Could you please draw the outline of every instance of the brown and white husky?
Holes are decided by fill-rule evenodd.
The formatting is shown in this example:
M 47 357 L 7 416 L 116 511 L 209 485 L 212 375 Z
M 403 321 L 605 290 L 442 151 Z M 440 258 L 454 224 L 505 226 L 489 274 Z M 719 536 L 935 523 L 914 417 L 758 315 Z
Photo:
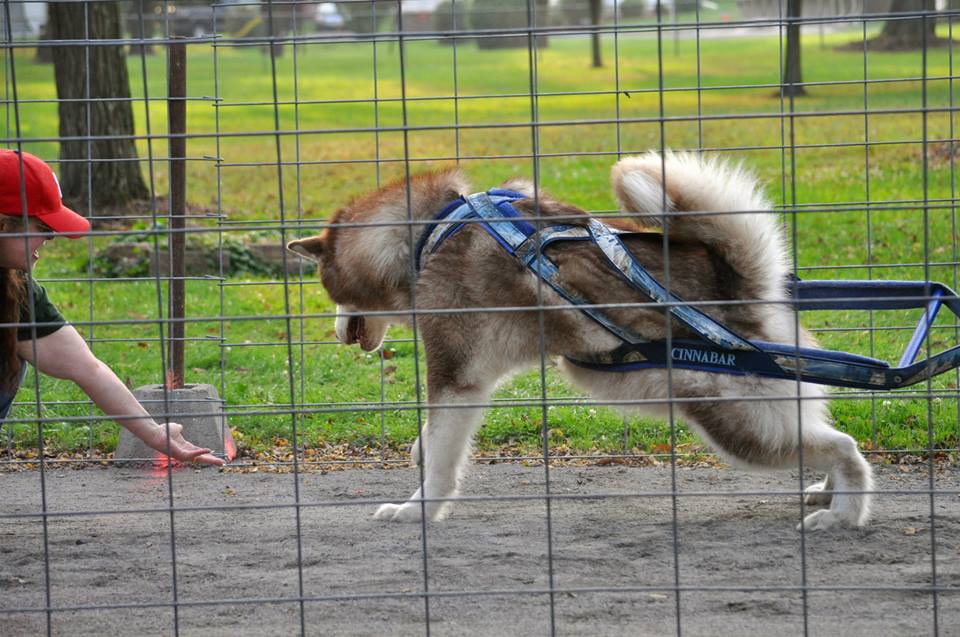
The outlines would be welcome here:
M 828 507 L 813 511 L 801 523 L 807 529 L 824 529 L 838 524 L 863 525 L 869 516 L 871 470 L 851 437 L 832 428 L 822 388 L 793 381 L 675 369 L 658 369 L 613 373 L 574 366 L 561 357 L 588 358 L 612 351 L 621 341 L 544 285 L 477 224 L 468 224 L 426 259 L 417 277 L 411 271 L 412 247 L 425 225 L 408 225 L 410 218 L 423 223 L 470 188 L 462 172 L 453 168 L 397 182 L 351 202 L 337 212 L 322 235 L 289 242 L 288 249 L 318 262 L 322 283 L 338 307 L 337 340 L 371 351 L 379 347 L 390 322 L 410 322 L 413 299 L 427 362 L 428 421 L 412 450 L 414 462 L 423 462 L 424 482 L 406 503 L 381 505 L 374 517 L 389 520 L 441 519 L 448 512 L 469 456 L 473 435 L 481 423 L 482 409 L 500 380 L 540 362 L 541 356 L 558 357 L 561 371 L 599 400 L 640 401 L 642 410 L 662 414 L 674 399 L 674 413 L 691 424 L 724 458 L 740 466 L 770 469 L 797 469 L 801 450 L 804 466 L 826 473 L 826 480 L 808 487 L 807 503 Z M 690 154 L 650 154 L 622 159 L 612 169 L 612 188 L 624 212 L 640 217 L 648 228 L 668 220 L 669 255 L 665 255 L 663 234 L 654 231 L 624 236 L 625 244 L 651 274 L 688 302 L 703 301 L 702 310 L 745 338 L 814 347 L 813 338 L 798 325 L 787 295 L 789 264 L 780 224 L 754 178 L 738 167 Z M 649 340 L 691 337 L 689 330 L 675 320 L 668 328 L 663 308 L 654 306 L 605 264 L 603 255 L 588 240 L 549 245 L 544 253 L 557 264 L 563 285 L 594 304 L 612 304 L 606 315 Z M 513 204 L 522 216 L 563 217 L 563 223 L 587 225 L 589 215 L 534 189 L 529 182 L 514 180 L 504 186 L 530 196 Z M 629 222 L 612 220 L 611 225 L 630 228 Z

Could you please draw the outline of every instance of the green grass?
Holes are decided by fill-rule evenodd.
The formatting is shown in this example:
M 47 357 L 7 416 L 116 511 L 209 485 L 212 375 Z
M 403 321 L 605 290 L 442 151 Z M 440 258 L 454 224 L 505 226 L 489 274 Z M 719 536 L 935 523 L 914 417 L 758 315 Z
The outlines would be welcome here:
M 614 205 L 606 179 L 617 153 L 667 147 L 727 149 L 759 174 L 773 199 L 790 211 L 796 203 L 794 247 L 800 267 L 825 267 L 805 277 L 923 279 L 925 267 L 891 268 L 883 265 L 957 262 L 952 209 L 944 204 L 925 211 L 914 201 L 951 199 L 954 175 L 950 161 L 933 153 L 924 169 L 921 141 L 951 138 L 950 103 L 948 51 L 929 50 L 924 84 L 921 53 L 863 54 L 836 49 L 857 33 L 808 38 L 804 44 L 804 79 L 822 84 L 791 104 L 774 97 L 781 48 L 777 38 L 705 39 L 698 45 L 693 39 L 662 42 L 663 94 L 658 93 L 658 44 L 648 36 L 621 34 L 618 97 L 611 38 L 604 39 L 605 68 L 591 69 L 587 39 L 554 37 L 537 56 L 540 174 L 544 187 L 587 210 L 611 210 Z M 406 155 L 414 171 L 446 164 L 459 153 L 478 190 L 532 171 L 528 56 L 526 50 L 481 52 L 471 45 L 458 46 L 456 75 L 452 47 L 414 40 L 406 45 L 405 84 L 401 83 L 396 45 L 372 44 L 313 44 L 291 50 L 278 60 L 276 90 L 280 101 L 300 101 L 274 110 L 270 60 L 255 48 L 190 47 L 188 92 L 198 98 L 189 105 L 188 197 L 193 211 L 219 213 L 257 227 L 276 228 L 281 201 L 276 164 L 278 149 L 285 163 L 282 176 L 284 218 L 303 222 L 305 234 L 351 197 L 404 173 Z M 191 281 L 188 287 L 187 381 L 220 384 L 235 426 L 254 449 L 291 436 L 290 397 L 309 406 L 296 423 L 305 444 L 406 445 L 417 431 L 414 348 L 407 330 L 393 329 L 389 360 L 334 344 L 329 302 L 309 271 L 302 284 L 285 289 L 264 278 Z M 86 262 L 109 238 L 49 244 L 38 271 L 63 311 L 94 344 L 95 351 L 134 387 L 161 381 L 157 326 L 148 322 L 162 312 L 153 280 L 77 283 L 62 280 L 87 275 Z M 927 447 L 929 412 L 935 447 L 958 445 L 957 399 L 912 400 L 883 396 L 833 401 L 838 426 L 868 444 L 890 449 Z M 608 409 L 585 405 L 556 405 L 547 409 L 551 448 L 579 451 L 662 450 L 670 429 L 663 422 L 625 419 Z M 113 448 L 117 425 L 87 419 L 94 412 L 74 386 L 44 377 L 41 384 L 46 439 L 56 449 Z M 869 331 L 868 326 L 904 326 L 916 318 L 906 313 L 824 312 L 806 316 L 808 326 L 830 330 L 819 333 L 824 346 L 896 361 L 910 331 Z M 492 408 L 477 442 L 480 448 L 538 449 L 542 414 L 536 405 Z M 167 191 L 164 103 L 134 104 L 138 132 L 156 137 L 139 145 L 158 194 Z M 20 100 L 54 99 L 52 67 L 34 64 L 30 50 L 14 56 Z M 30 103 L 19 109 L 22 137 L 57 137 L 56 104 Z M 138 56 L 130 60 L 132 92 L 156 99 L 165 94 L 164 57 L 146 58 L 146 83 Z M 539 373 L 527 373 L 503 386 L 496 398 L 516 402 L 536 401 L 541 394 Z M 810 211 L 833 203 L 903 201 L 895 210 L 876 209 L 866 211 Z M 546 395 L 562 400 L 579 396 L 549 368 Z M 933 342 L 935 351 L 957 342 L 953 324 L 942 318 Z M 36 426 L 28 422 L 12 426 L 16 445 L 36 445 Z M 955 266 L 931 265 L 929 277 L 955 285 Z M 29 142 L 24 148 L 48 159 L 58 155 L 55 143 Z M 296 344 L 288 357 L 286 301 L 292 314 L 311 317 L 290 324 Z M 884 114 L 883 109 L 920 108 L 924 93 L 929 114 Z M 956 390 L 956 374 L 945 374 L 934 381 L 935 389 Z M 400 95 L 405 87 L 410 131 L 405 143 Z M 17 400 L 33 402 L 33 380 L 27 382 Z M 31 419 L 31 405 L 21 405 L 14 417 Z M 863 140 L 888 143 L 864 150 Z M 858 85 L 865 75 L 884 83 Z M 458 123 L 463 129 L 423 130 Z M 684 425 L 678 440 L 691 441 Z M 381 386 L 388 409 L 380 410 Z

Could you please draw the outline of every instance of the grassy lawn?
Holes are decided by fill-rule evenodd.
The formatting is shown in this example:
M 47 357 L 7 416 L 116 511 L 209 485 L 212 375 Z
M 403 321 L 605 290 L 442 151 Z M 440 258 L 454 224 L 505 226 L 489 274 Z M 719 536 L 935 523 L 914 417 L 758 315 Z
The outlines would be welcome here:
M 460 161 L 479 190 L 532 171 L 533 134 L 528 124 L 535 111 L 540 174 L 544 188 L 590 211 L 610 211 L 614 205 L 607 182 L 609 168 L 619 154 L 664 147 L 720 150 L 740 159 L 762 177 L 773 200 L 783 206 L 802 277 L 957 281 L 953 167 L 946 140 L 954 136 L 949 109 L 953 102 L 949 50 L 928 51 L 925 76 L 920 53 L 855 53 L 836 48 L 859 35 L 855 32 L 805 38 L 804 77 L 810 95 L 791 103 L 774 96 L 782 46 L 776 37 L 655 39 L 646 33 L 604 37 L 604 68 L 591 68 L 586 38 L 551 36 L 531 75 L 526 50 L 480 51 L 470 42 L 453 47 L 428 41 L 408 41 L 402 81 L 397 45 L 389 43 L 317 43 L 285 49 L 272 80 L 270 60 L 258 47 L 191 46 L 188 66 L 189 122 L 188 198 L 199 228 L 236 235 L 255 229 L 277 240 L 314 232 L 328 215 L 352 196 L 405 173 L 407 161 L 414 172 Z M 256 449 L 290 437 L 294 420 L 304 445 L 404 446 L 417 435 L 415 349 L 407 330 L 393 329 L 384 358 L 335 344 L 331 305 L 309 270 L 286 285 L 261 275 L 189 281 L 187 381 L 217 385 L 243 442 Z M 49 244 L 37 271 L 61 309 L 130 386 L 161 382 L 158 319 L 165 291 L 151 279 L 86 281 L 89 259 L 113 237 Z M 839 393 L 832 406 L 839 427 L 869 446 L 886 449 L 927 448 L 930 428 L 937 448 L 958 446 L 957 375 L 950 373 L 934 380 L 939 397 Z M 546 376 L 550 448 L 575 451 L 663 450 L 671 430 L 663 422 L 627 419 L 602 406 L 572 403 L 579 396 L 549 368 Z M 911 333 L 902 328 L 916 320 L 916 313 L 820 312 L 806 316 L 826 347 L 897 361 Z M 509 405 L 491 409 L 478 441 L 479 449 L 536 450 L 540 446 L 541 408 L 540 374 L 519 375 L 496 394 Z M 114 448 L 118 427 L 95 419 L 81 392 L 68 383 L 41 379 L 46 438 L 55 449 Z M 139 134 L 154 136 L 139 143 L 143 166 L 160 196 L 167 192 L 164 57 L 130 58 L 133 94 L 152 98 L 134 105 Z M 55 99 L 52 67 L 36 64 L 29 49 L 14 56 L 19 100 Z M 19 113 L 23 138 L 57 137 L 56 104 L 24 103 Z M 15 445 L 36 445 L 32 378 L 22 388 L 12 430 Z M 942 316 L 932 338 L 935 352 L 958 341 L 955 324 Z M 27 142 L 24 148 L 49 160 L 58 156 L 56 143 Z M 678 439 L 686 445 L 693 440 L 681 422 Z M 303 406 L 303 415 L 290 416 L 290 402 Z

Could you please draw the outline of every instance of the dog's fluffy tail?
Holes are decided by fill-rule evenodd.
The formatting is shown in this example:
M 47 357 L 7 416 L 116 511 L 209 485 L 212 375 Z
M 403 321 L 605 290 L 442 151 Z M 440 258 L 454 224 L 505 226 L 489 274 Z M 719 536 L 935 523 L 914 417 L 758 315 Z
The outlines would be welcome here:
M 754 176 L 738 165 L 687 153 L 668 153 L 664 156 L 651 152 L 644 155 L 624 158 L 612 168 L 612 185 L 623 211 L 642 215 L 646 224 L 661 226 L 666 219 L 670 237 L 682 240 L 698 240 L 710 246 L 750 283 L 751 295 L 759 299 L 781 299 L 784 295 L 785 283 L 790 267 L 780 223 Z

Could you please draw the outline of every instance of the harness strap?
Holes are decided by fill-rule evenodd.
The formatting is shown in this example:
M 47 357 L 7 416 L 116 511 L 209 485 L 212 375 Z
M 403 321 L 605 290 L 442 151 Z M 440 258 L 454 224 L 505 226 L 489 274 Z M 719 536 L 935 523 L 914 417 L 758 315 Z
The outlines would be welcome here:
M 589 240 L 591 237 L 587 229 L 581 226 L 559 225 L 544 228 L 532 235 L 517 249 L 515 256 L 527 266 L 536 258 L 538 253 L 543 251 L 547 246 L 556 241 L 569 240 Z
M 587 227 L 560 224 L 538 229 L 518 213 L 510 202 L 526 198 L 522 193 L 493 189 L 488 192 L 462 197 L 447 205 L 423 231 L 415 249 L 416 268 L 419 273 L 422 255 L 435 253 L 445 241 L 471 221 L 479 222 L 492 237 L 560 296 L 623 341 L 615 350 L 586 359 L 566 358 L 573 365 L 604 371 L 627 372 L 640 369 L 668 367 L 731 374 L 755 374 L 767 377 L 865 389 L 890 389 L 906 387 L 960 365 L 960 345 L 911 365 L 941 303 L 960 317 L 960 297 L 949 288 L 934 282 L 842 281 L 796 281 L 791 284 L 801 309 L 897 309 L 927 307 L 898 369 L 890 368 L 885 362 L 847 353 L 756 341 L 751 343 L 668 292 L 632 255 L 619 236 L 633 233 L 612 228 L 593 218 Z M 649 341 L 614 323 L 600 310 L 589 306 L 588 300 L 562 286 L 558 267 L 542 253 L 550 243 L 566 240 L 593 240 L 609 263 L 633 288 L 657 302 L 669 304 L 671 315 L 691 329 L 698 338 L 664 341 Z
M 701 337 L 720 348 L 753 351 L 759 350 L 752 343 L 729 330 L 699 310 L 686 304 L 677 296 L 669 292 L 641 266 L 617 234 L 604 224 L 596 219 L 591 219 L 589 229 L 594 241 L 603 253 L 610 265 L 620 272 L 635 288 L 658 303 L 674 303 L 670 307 L 671 314 Z
M 437 215 L 436 219 L 440 220 L 426 227 L 421 236 L 415 251 L 415 266 L 418 274 L 422 267 L 423 254 L 431 254 L 437 250 L 442 242 L 451 236 L 458 230 L 463 227 L 462 219 L 472 213 L 461 197 L 446 207 Z
M 564 286 L 557 265 L 542 253 L 550 243 L 568 240 L 591 240 L 598 246 L 611 266 L 627 280 L 633 288 L 659 303 L 671 303 L 670 313 L 713 347 L 757 352 L 758 348 L 698 310 L 682 303 L 681 299 L 670 293 L 639 264 L 624 244 L 620 236 L 631 232 L 609 227 L 596 219 L 591 219 L 588 227 L 560 224 L 538 229 L 518 213 L 510 203 L 526 196 L 510 191 L 492 190 L 488 193 L 478 193 L 462 196 L 442 210 L 434 223 L 426 229 L 417 246 L 416 263 L 419 272 L 424 254 L 429 255 L 437 251 L 445 240 L 452 236 L 472 220 L 478 223 L 510 254 L 514 256 L 562 298 L 584 313 L 627 345 L 612 352 L 615 360 L 650 358 L 650 352 L 639 353 L 633 346 L 651 343 L 648 339 L 618 324 L 579 293 Z
M 628 329 L 619 325 L 599 309 L 590 307 L 590 301 L 576 292 L 564 287 L 560 279 L 560 271 L 554 263 L 543 254 L 543 246 L 539 233 L 532 224 L 523 219 L 513 207 L 508 205 L 498 207 L 486 193 L 479 193 L 465 197 L 467 204 L 497 241 L 515 256 L 520 257 L 519 250 L 523 247 L 523 257 L 521 261 L 555 292 L 565 300 L 578 308 L 605 329 L 623 341 L 632 344 L 647 342 L 643 337 Z M 570 233 L 572 227 L 568 226 L 554 235 L 552 240 L 558 240 L 560 232 Z
M 515 254 L 516 250 L 530 236 L 536 232 L 535 227 L 520 216 L 518 212 L 511 206 L 498 207 L 491 197 L 486 193 L 475 193 L 466 197 L 466 203 L 473 212 L 475 216 L 483 220 L 483 224 L 494 237 L 507 249 L 510 254 Z M 498 197 L 501 202 L 507 198 Z

